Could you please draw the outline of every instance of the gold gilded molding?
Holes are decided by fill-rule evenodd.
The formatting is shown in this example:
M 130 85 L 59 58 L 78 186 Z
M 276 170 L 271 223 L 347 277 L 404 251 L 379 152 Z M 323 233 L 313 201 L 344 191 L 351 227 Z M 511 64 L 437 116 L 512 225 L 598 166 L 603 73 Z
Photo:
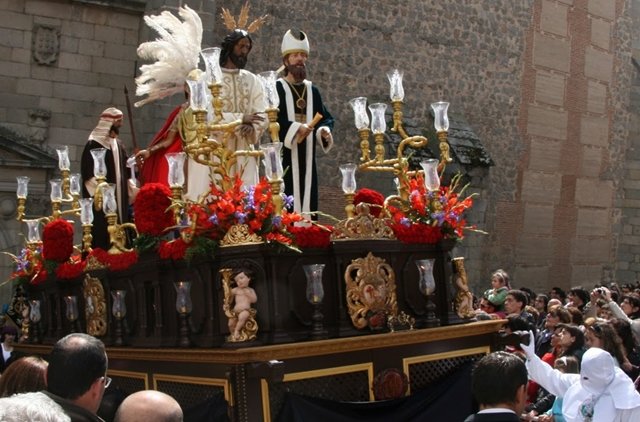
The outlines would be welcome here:
M 353 260 L 346 269 L 344 275 L 346 286 L 346 298 L 349 314 L 353 324 L 358 330 L 368 327 L 370 315 L 381 312 L 385 314 L 385 322 L 388 315 L 397 315 L 397 308 L 395 278 L 395 274 L 391 266 L 383 258 L 375 257 L 370 251 L 366 257 Z
M 164 374 L 160 374 L 152 373 L 153 385 L 153 389 L 158 391 L 158 381 L 174 382 L 178 383 L 204 385 L 222 387 L 224 392 L 224 397 L 229 406 L 233 406 L 233 397 L 231 391 L 230 384 L 227 379 L 217 378 L 213 378 L 195 377 L 178 375 Z
M 85 309 L 85 313 L 87 333 L 93 336 L 100 337 L 105 335 L 107 331 L 107 308 L 104 289 L 99 279 L 86 274 L 83 283 L 83 294 L 86 304 Z
M 467 356 L 478 354 L 489 354 L 491 351 L 489 346 L 479 346 L 481 347 L 470 348 L 426 355 L 416 356 L 407 358 L 403 358 L 403 371 L 409 378 L 409 385 L 407 395 L 410 395 L 410 391 L 411 385 L 409 367 L 414 364 L 424 363 L 425 362 L 441 360 Z
M 249 231 L 249 226 L 246 224 L 236 224 L 231 227 L 224 237 L 220 243 L 222 247 L 243 245 L 254 244 L 260 244 L 265 241 L 258 235 Z
M 117 370 L 107 369 L 107 375 L 125 378 L 130 378 L 139 379 L 143 380 L 145 388 L 143 389 L 149 389 L 149 377 L 147 373 L 130 371 L 121 370 Z
M 488 320 L 450 326 L 383 333 L 369 336 L 362 336 L 293 343 L 230 349 L 200 349 L 107 347 L 107 351 L 110 361 L 159 361 L 175 363 L 180 362 L 224 364 L 239 364 L 263 361 L 311 357 L 366 350 L 372 350 L 444 341 L 468 337 L 490 336 L 497 334 L 506 321 L 502 320 Z M 51 352 L 52 345 L 27 344 L 18 343 L 15 348 L 28 354 L 47 355 Z M 488 348 L 492 338 L 487 337 L 486 342 Z
M 269 386 L 267 381 L 264 378 L 260 380 L 261 392 L 261 396 L 263 415 L 263 422 L 271 422 L 271 416 L 269 390 Z
M 331 240 L 347 240 L 362 239 L 389 240 L 396 239 L 395 235 L 388 224 L 392 220 L 384 218 L 378 218 L 371 215 L 369 205 L 364 203 L 359 203 L 356 207 L 356 216 L 341 221 L 335 226 L 334 231 L 331 236 Z

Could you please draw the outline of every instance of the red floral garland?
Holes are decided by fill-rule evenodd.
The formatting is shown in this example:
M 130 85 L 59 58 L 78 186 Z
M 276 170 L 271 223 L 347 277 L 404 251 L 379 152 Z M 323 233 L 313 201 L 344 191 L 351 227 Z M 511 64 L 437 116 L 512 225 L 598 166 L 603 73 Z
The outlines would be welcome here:
M 118 254 L 110 254 L 106 251 L 96 247 L 89 255 L 89 257 L 93 256 L 101 263 L 107 266 L 112 271 L 121 271 L 127 269 L 137 262 L 138 258 L 137 251 L 125 252 Z
M 46 224 L 43 231 L 43 244 L 42 255 L 44 259 L 54 261 L 60 263 L 68 261 L 73 251 L 73 227 L 69 222 L 62 218 L 58 218 Z
M 426 224 L 414 223 L 408 226 L 398 223 L 392 223 L 390 226 L 399 241 L 410 244 L 433 244 L 437 243 L 444 238 L 441 228 L 436 226 L 431 226 Z
M 73 279 L 80 277 L 84 271 L 86 262 L 84 261 L 77 262 L 66 262 L 61 264 L 56 268 L 55 273 L 57 278 L 66 280 Z
M 296 245 L 302 248 L 328 248 L 331 242 L 331 234 L 334 228 L 330 226 L 320 226 L 315 224 L 308 227 L 298 227 L 292 226 L 287 229 L 294 236 Z
M 169 187 L 160 183 L 148 183 L 141 188 L 134 203 L 134 212 L 136 228 L 140 234 L 147 234 L 151 236 L 160 236 L 166 229 L 174 224 L 172 212 L 168 210 L 171 204 L 171 191 Z
M 170 259 L 177 260 L 184 259 L 187 250 L 189 246 L 183 239 L 180 238 L 172 241 L 162 241 L 158 249 L 159 256 L 163 259 Z

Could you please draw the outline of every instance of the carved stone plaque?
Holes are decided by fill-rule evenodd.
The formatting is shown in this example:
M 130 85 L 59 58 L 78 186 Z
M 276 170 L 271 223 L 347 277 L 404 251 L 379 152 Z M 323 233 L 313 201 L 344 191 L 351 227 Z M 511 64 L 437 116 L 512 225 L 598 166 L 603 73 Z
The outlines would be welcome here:
M 59 53 L 60 45 L 59 39 L 60 35 L 59 29 L 54 27 L 41 25 L 36 25 L 34 28 L 33 41 L 33 55 L 34 59 L 38 64 L 47 65 L 53 64 L 57 59 Z

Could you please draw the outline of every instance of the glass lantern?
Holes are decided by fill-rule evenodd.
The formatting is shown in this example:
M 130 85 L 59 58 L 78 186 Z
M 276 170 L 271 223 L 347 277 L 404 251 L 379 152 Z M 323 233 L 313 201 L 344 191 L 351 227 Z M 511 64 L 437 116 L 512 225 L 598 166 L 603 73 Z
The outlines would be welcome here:
M 60 179 L 53 179 L 51 180 L 50 181 L 51 189 L 50 198 L 52 202 L 57 202 L 61 201 L 63 196 L 62 185 L 62 180 Z
M 68 321 L 73 322 L 78 319 L 78 311 L 77 296 L 72 295 L 70 296 L 65 296 L 64 301 L 66 305 L 66 310 L 65 315 Z
M 30 243 L 36 243 L 41 241 L 41 238 L 39 229 L 40 221 L 37 219 L 25 219 L 23 220 L 27 225 L 28 230 L 27 235 L 27 241 Z
M 72 173 L 74 174 L 71 174 L 69 179 L 70 183 L 69 189 L 71 194 L 74 195 L 80 195 L 81 191 L 81 174 L 77 173 Z
M 112 302 L 112 314 L 116 319 L 121 319 L 125 317 L 127 312 L 125 299 L 126 295 L 126 290 L 111 290 Z
M 416 264 L 418 268 L 420 277 L 419 279 L 418 286 L 420 291 L 423 295 L 428 296 L 434 293 L 436 288 L 435 280 L 433 275 L 433 271 L 435 259 L 424 259 L 420 260 L 416 260 Z
M 192 301 L 190 296 L 191 282 L 183 281 L 174 282 L 174 286 L 177 294 L 176 299 L 176 309 L 178 313 L 183 314 L 187 314 L 191 313 L 193 307 L 192 305 Z
M 206 111 L 208 106 L 207 89 L 205 81 L 203 79 L 195 80 L 188 80 L 186 81 L 189 87 L 190 92 L 189 99 L 190 103 L 190 107 L 195 111 Z
M 30 321 L 34 323 L 38 323 L 41 319 L 41 314 L 40 309 L 41 305 L 41 301 L 33 299 L 29 301 L 30 305 L 30 309 L 29 316 Z
M 312 264 L 310 265 L 304 265 L 303 267 L 307 281 L 306 290 L 306 296 L 309 303 L 314 304 L 318 304 L 322 302 L 324 297 L 324 293 L 322 281 L 323 270 L 326 264 Z

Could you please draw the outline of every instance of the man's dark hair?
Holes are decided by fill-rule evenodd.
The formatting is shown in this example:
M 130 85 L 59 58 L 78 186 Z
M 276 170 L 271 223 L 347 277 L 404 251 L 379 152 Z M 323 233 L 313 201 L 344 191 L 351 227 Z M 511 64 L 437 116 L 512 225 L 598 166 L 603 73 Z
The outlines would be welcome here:
M 522 303 L 522 311 L 528 304 L 528 295 L 524 292 L 520 290 L 514 289 L 508 291 L 507 295 L 511 295 L 516 301 Z
M 486 406 L 496 405 L 502 403 L 515 403 L 518 388 L 527 384 L 527 370 L 525 364 L 522 359 L 513 354 L 499 351 L 489 354 L 478 361 L 472 372 L 472 389 L 474 396 L 479 404 Z
M 565 301 L 566 299 L 566 295 L 565 291 L 562 288 L 555 286 L 553 287 L 552 287 L 551 291 L 555 292 L 556 295 L 559 296 L 562 301 Z
M 581 307 L 590 302 L 590 298 L 589 293 L 584 289 L 580 287 L 575 287 L 570 290 L 570 294 L 579 297 L 583 304 Z
M 107 359 L 104 345 L 102 341 L 89 335 L 81 333 L 73 333 L 59 340 L 54 346 L 49 356 L 49 365 L 47 373 L 47 390 L 60 397 L 71 400 L 75 400 L 90 389 L 91 385 L 99 378 L 105 376 L 107 368 Z
M 246 38 L 250 41 L 251 47 L 252 49 L 253 41 L 250 35 L 247 31 L 240 29 L 235 29 L 234 31 L 226 35 L 223 40 L 221 44 L 221 51 L 219 60 L 220 66 L 224 66 L 227 61 L 232 53 L 235 46 L 241 39 Z

